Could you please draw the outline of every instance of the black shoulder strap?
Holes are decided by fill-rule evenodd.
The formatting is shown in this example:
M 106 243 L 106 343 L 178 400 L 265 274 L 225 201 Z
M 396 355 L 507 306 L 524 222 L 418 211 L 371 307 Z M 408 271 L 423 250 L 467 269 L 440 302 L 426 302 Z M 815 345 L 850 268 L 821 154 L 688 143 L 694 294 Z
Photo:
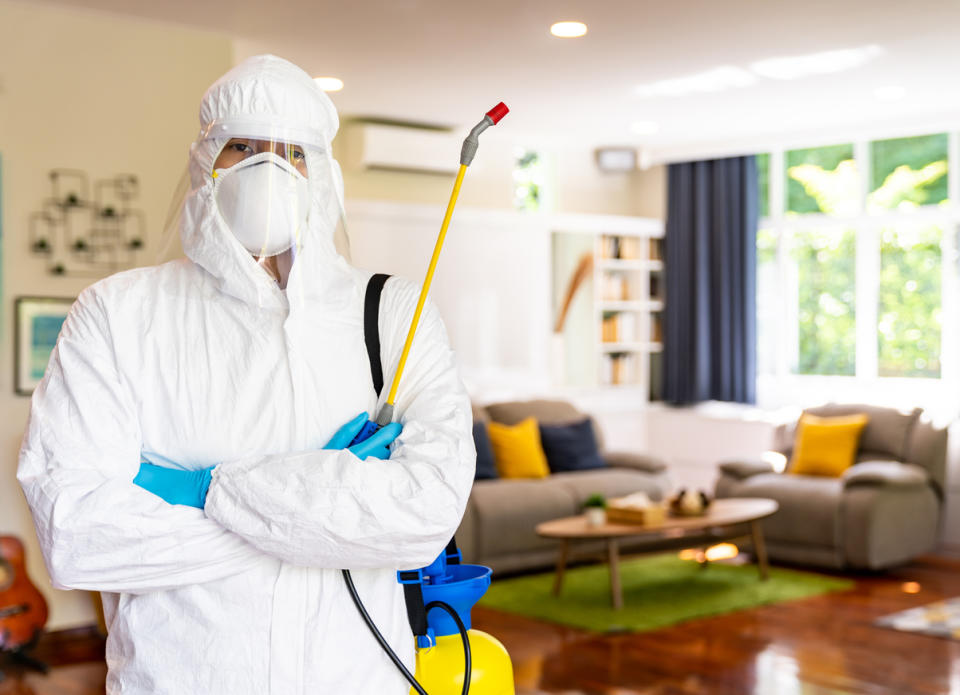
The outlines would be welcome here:
M 378 321 L 379 317 L 379 309 L 382 291 L 386 281 L 390 276 L 386 274 L 379 273 L 373 275 L 369 280 L 365 295 L 364 316 L 364 335 L 374 387 L 379 398 L 383 388 L 384 380 L 381 359 L 381 353 Z
M 364 316 L 364 338 L 370 364 L 372 379 L 378 398 L 384 385 L 379 330 L 379 310 L 382 291 L 386 281 L 391 276 L 377 273 L 373 275 L 369 280 L 365 295 Z M 422 574 L 421 570 L 398 571 L 398 579 L 403 585 L 408 618 L 413 634 L 418 637 L 426 636 L 428 626 L 421 584 Z M 448 564 L 460 564 L 459 552 L 457 548 L 455 538 L 451 538 L 445 551 L 448 557 Z

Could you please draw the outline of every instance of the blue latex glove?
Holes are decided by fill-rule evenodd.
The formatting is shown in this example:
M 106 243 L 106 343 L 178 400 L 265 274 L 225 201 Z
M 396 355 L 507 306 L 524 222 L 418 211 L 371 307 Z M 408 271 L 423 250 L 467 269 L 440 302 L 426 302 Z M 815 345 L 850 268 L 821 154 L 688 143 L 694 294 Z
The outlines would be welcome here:
M 141 461 L 140 469 L 133 483 L 160 497 L 170 504 L 190 506 L 203 509 L 209 486 L 211 482 L 211 472 L 215 466 L 194 471 L 188 471 L 163 467 Z
M 361 413 L 339 429 L 324 448 L 328 450 L 337 449 L 347 449 L 363 461 L 368 458 L 389 459 L 390 455 L 389 445 L 402 433 L 402 425 L 398 423 L 391 423 L 383 427 L 367 439 L 352 446 L 347 447 L 368 421 L 368 413 Z

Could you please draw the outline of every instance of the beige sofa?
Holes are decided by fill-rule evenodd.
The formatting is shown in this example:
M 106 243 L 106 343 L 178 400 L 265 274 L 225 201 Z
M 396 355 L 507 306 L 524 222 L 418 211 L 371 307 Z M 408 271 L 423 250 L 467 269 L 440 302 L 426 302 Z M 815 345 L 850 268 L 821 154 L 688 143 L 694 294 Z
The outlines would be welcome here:
M 465 562 L 487 565 L 500 573 L 552 566 L 556 560 L 557 542 L 539 538 L 533 530 L 538 523 L 556 518 L 578 514 L 586 498 L 594 492 L 610 497 L 643 490 L 654 500 L 662 499 L 668 490 L 666 466 L 662 461 L 639 453 L 604 451 L 601 431 L 594 420 L 593 427 L 600 451 L 608 468 L 553 474 L 544 479 L 497 479 L 476 481 L 456 537 Z M 492 421 L 513 425 L 532 415 L 542 424 L 565 424 L 588 417 L 566 401 L 536 400 L 532 401 L 500 403 L 474 408 L 474 421 Z
M 923 420 L 920 409 L 907 412 L 873 406 L 832 404 L 804 411 L 813 415 L 826 416 L 866 413 L 870 419 L 862 435 L 855 463 L 840 479 L 777 473 L 767 462 L 736 461 L 723 463 L 716 487 L 716 497 L 768 497 L 779 501 L 779 512 L 764 522 L 765 541 L 771 558 L 787 562 L 835 568 L 882 569 L 900 564 L 937 547 L 943 515 L 946 466 L 947 432 Z M 796 423 L 779 427 L 774 434 L 774 449 L 789 458 L 792 452 Z

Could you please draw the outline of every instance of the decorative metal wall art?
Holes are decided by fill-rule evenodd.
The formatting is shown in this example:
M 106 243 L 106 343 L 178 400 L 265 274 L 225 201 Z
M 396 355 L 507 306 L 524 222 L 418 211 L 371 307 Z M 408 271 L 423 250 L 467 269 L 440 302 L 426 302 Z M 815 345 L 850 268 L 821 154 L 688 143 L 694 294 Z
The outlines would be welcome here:
M 132 207 L 139 194 L 139 185 L 136 175 L 119 174 L 111 178 L 94 180 L 92 190 L 87 172 L 69 169 L 54 169 L 50 173 L 51 196 L 44 201 L 40 210 L 31 214 L 29 224 L 29 243 L 32 252 L 46 259 L 48 271 L 55 275 L 71 275 L 100 276 L 135 266 L 137 254 L 145 246 L 145 217 L 143 211 Z

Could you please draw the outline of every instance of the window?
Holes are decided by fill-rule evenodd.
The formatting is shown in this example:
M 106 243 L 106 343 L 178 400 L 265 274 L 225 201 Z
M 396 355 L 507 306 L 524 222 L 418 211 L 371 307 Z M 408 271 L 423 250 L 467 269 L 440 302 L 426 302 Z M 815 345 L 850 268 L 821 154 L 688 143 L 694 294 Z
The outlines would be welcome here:
M 827 227 L 813 227 L 792 232 L 789 240 L 791 268 L 796 289 L 797 319 L 797 340 L 791 366 L 793 373 L 827 375 L 854 375 L 856 356 L 856 283 L 855 232 L 851 229 Z
M 829 384 L 905 386 L 941 388 L 960 371 L 960 313 L 957 300 L 957 231 L 960 226 L 960 191 L 950 172 L 960 171 L 960 145 L 955 133 L 920 136 L 773 152 L 757 156 L 761 218 L 757 237 L 758 289 L 759 393 L 761 401 L 774 402 L 778 392 L 803 384 L 823 390 L 825 377 L 835 378 Z M 820 398 L 844 396 L 834 389 Z
M 542 161 L 537 151 L 520 149 L 516 154 L 516 161 L 513 173 L 514 185 L 514 202 L 516 210 L 533 212 L 540 210 L 542 202 L 543 172 Z

